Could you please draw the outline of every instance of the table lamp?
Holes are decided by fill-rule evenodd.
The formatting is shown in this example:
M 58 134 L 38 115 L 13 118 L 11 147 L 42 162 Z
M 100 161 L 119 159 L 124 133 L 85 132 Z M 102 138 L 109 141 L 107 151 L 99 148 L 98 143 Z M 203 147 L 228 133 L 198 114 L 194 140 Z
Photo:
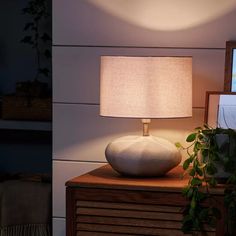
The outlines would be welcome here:
M 124 175 L 137 176 L 162 176 L 181 162 L 181 155 L 173 143 L 161 138 L 149 135 L 149 127 L 150 119 L 155 118 L 180 118 L 192 116 L 192 57 L 140 57 L 118 56 L 102 56 L 100 70 L 100 115 L 110 117 L 141 118 L 143 125 L 143 136 L 125 136 L 117 139 L 108 144 L 105 151 L 105 155 L 108 162 L 114 170 Z

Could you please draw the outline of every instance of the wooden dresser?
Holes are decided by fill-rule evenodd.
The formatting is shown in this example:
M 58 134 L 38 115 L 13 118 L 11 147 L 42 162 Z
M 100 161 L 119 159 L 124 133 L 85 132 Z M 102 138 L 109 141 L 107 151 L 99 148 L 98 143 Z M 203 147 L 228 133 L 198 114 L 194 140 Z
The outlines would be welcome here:
M 136 235 L 145 236 L 157 235 L 164 236 L 184 236 L 181 230 L 182 222 L 182 212 L 185 201 L 181 193 L 183 186 L 186 186 L 188 179 L 181 179 L 182 168 L 178 167 L 169 172 L 165 177 L 157 178 L 132 178 L 124 177 L 115 172 L 109 165 L 107 165 L 71 180 L 66 183 L 66 228 L 67 236 L 132 236 Z M 222 222 L 218 222 L 216 231 L 210 230 L 204 234 L 195 234 L 193 235 L 223 236 L 223 218 Z

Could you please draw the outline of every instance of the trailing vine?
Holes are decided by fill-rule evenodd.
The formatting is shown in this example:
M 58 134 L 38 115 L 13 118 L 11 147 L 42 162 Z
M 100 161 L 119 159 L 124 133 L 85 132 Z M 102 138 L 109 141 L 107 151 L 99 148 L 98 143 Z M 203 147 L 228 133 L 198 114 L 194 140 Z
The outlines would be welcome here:
M 221 218 L 220 204 L 211 192 L 212 187 L 216 187 L 220 182 L 224 181 L 224 205 L 226 212 L 225 226 L 226 230 L 225 236 L 236 236 L 236 131 L 231 129 L 224 129 L 218 128 L 214 129 L 206 125 L 203 127 L 205 128 L 197 127 L 193 133 L 189 134 L 186 140 L 190 145 L 187 147 L 183 147 L 180 143 L 176 143 L 176 146 L 186 151 L 188 155 L 188 157 L 183 164 L 184 173 L 189 175 L 190 177 L 188 184 L 183 190 L 183 194 L 186 198 L 188 203 L 185 207 L 183 214 L 182 230 L 185 234 L 194 230 L 201 231 L 210 226 L 214 227 L 217 220 Z M 222 178 L 218 177 L 224 172 L 224 177 Z

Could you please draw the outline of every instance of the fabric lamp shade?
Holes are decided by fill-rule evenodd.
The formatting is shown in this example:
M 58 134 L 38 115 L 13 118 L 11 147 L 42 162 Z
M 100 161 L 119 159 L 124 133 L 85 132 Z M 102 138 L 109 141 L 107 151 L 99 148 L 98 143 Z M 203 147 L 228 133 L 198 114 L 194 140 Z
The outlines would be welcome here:
M 192 57 L 146 57 L 112 56 L 101 56 L 100 79 L 100 116 L 120 117 L 141 118 L 171 118 L 192 117 Z

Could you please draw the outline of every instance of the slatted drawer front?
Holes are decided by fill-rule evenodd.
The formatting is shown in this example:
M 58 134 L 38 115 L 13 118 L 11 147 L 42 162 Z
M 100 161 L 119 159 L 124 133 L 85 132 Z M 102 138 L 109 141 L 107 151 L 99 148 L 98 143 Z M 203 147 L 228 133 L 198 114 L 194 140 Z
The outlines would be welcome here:
M 85 201 L 80 200 L 76 202 L 76 220 L 77 236 L 98 236 L 102 235 L 106 236 L 125 235 L 144 235 L 177 236 L 190 235 L 188 234 L 183 234 L 181 230 L 182 222 L 182 207 L 178 206 L 158 205 L 144 204 L 122 203 L 105 202 Z M 215 236 L 215 233 L 212 229 L 208 229 L 207 236 Z

